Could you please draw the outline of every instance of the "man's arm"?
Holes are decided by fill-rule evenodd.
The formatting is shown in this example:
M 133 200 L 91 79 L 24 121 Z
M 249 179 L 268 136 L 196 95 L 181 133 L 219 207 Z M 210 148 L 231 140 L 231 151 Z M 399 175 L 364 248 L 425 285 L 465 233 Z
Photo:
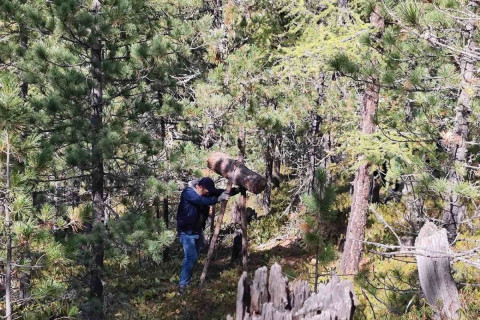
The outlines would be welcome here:
M 217 198 L 219 197 L 213 196 L 201 196 L 196 193 L 193 189 L 190 188 L 186 190 L 185 195 L 185 200 L 186 200 L 191 203 L 198 206 L 206 206 L 213 205 L 217 203 Z

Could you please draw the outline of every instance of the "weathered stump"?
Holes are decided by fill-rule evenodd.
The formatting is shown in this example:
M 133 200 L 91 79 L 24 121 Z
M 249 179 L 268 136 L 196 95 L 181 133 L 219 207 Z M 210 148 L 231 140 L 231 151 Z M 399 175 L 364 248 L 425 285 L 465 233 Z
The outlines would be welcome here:
M 346 280 L 342 281 L 335 275 L 327 285 L 320 285 L 318 294 L 311 294 L 309 284 L 303 280 L 299 280 L 290 285 L 283 275 L 280 265 L 276 264 L 271 267 L 269 278 L 266 267 L 259 268 L 255 273 L 253 283 L 249 286 L 246 280 L 246 272 L 242 274 L 239 283 L 236 311 L 236 320 L 328 320 L 332 319 L 345 320 L 352 320 L 357 302 L 353 289 L 353 284 Z
M 310 319 L 314 317 L 319 320 L 328 320 L 332 319 L 345 320 L 352 319 L 356 306 L 358 303 L 355 297 L 352 282 L 345 280 L 341 281 L 338 276 L 334 275 L 328 284 L 323 284 L 319 285 L 317 294 L 314 294 L 305 301 L 302 308 L 295 313 L 295 317 L 303 317 L 306 319 Z M 322 310 L 319 318 L 317 314 L 319 310 Z
M 287 279 L 282 274 L 282 269 L 279 264 L 275 263 L 270 270 L 270 274 L 268 284 L 268 290 L 270 294 L 270 300 L 277 309 L 282 310 L 286 309 L 289 305 L 287 289 L 288 285 Z
M 306 281 L 301 281 L 297 280 L 293 282 L 293 283 L 290 290 L 292 294 L 292 302 L 291 300 L 292 308 L 292 312 L 295 313 L 303 306 L 306 300 L 310 297 L 311 293 L 310 287 Z
M 253 282 L 250 287 L 251 302 L 249 310 L 251 314 L 261 314 L 263 304 L 268 303 L 268 292 L 267 288 L 268 272 L 267 267 L 263 267 L 256 270 Z
M 436 312 L 436 319 L 458 319 L 457 311 L 460 307 L 459 297 L 457 288 L 452 276 L 450 267 L 451 257 L 451 252 L 446 229 L 442 228 L 437 228 L 432 222 L 426 222 L 420 231 L 415 243 L 415 247 L 418 254 L 416 257 L 421 287 L 424 294 L 428 302 Z
M 243 272 L 239 280 L 237 288 L 236 314 L 235 320 L 243 320 L 244 318 L 245 313 L 246 305 L 247 292 L 249 291 L 249 286 L 247 280 L 247 272 Z

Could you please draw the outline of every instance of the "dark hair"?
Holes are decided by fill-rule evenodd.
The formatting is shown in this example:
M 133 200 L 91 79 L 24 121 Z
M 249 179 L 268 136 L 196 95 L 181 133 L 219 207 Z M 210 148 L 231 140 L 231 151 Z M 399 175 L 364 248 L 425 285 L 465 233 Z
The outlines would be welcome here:
M 209 191 L 209 194 L 212 194 L 216 192 L 216 190 L 214 182 L 210 177 L 204 177 L 199 180 L 198 185 L 203 187 Z

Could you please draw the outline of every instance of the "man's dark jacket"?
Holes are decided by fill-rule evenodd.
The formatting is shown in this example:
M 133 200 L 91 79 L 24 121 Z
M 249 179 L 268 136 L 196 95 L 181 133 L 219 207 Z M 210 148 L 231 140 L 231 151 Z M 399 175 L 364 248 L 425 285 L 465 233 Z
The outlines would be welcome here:
M 177 213 L 177 231 L 197 234 L 200 234 L 205 226 L 205 223 L 209 213 L 209 206 L 217 203 L 218 196 L 225 190 L 218 189 L 214 195 L 208 196 L 200 196 L 195 190 L 193 184 L 184 189 L 181 195 Z

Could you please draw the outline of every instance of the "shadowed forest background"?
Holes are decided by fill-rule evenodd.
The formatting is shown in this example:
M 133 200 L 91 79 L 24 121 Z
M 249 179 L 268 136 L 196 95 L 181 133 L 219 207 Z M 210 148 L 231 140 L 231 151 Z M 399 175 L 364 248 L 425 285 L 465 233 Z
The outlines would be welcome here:
M 198 286 L 205 251 L 199 261 L 190 290 L 182 297 L 175 293 L 184 252 L 176 238 L 175 219 L 180 193 L 190 179 L 210 175 L 219 187 L 227 181 L 206 168 L 206 158 L 216 150 L 244 160 L 247 166 L 267 179 L 267 188 L 260 195 L 248 194 L 247 203 L 249 253 L 248 270 L 279 262 L 289 280 L 305 279 L 314 287 L 329 280 L 334 273 L 353 282 L 359 304 L 354 319 L 435 319 L 443 306 L 428 301 L 420 283 L 417 238 L 426 221 L 446 230 L 449 249 L 440 253 L 449 261 L 460 308 L 454 319 L 478 319 L 480 315 L 480 220 L 480 158 L 479 49 L 480 0 L 319 0 L 91 0 L 0 0 L 0 315 L 7 319 L 221 319 L 235 312 L 236 286 L 243 267 L 237 256 L 240 224 L 235 196 L 230 199 L 205 287 Z M 208 224 L 205 234 L 208 240 L 212 229 Z

